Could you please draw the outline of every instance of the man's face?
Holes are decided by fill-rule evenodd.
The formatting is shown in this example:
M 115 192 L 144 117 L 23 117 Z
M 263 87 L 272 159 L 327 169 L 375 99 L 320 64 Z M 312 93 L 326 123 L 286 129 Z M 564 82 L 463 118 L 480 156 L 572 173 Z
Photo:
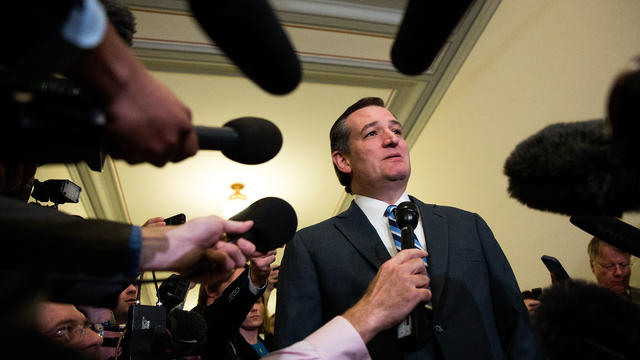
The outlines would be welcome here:
M 402 126 L 386 108 L 377 106 L 369 106 L 353 112 L 346 120 L 346 126 L 350 129 L 349 146 L 350 154 L 342 154 L 336 157 L 334 151 L 334 161 L 341 171 L 352 174 L 351 186 L 354 193 L 367 194 L 367 190 L 378 187 L 385 183 L 405 186 L 408 181 L 411 169 L 408 147 L 402 135 Z
M 131 305 L 136 302 L 138 290 L 137 287 L 132 284 L 130 284 L 126 289 L 121 292 L 118 298 L 118 302 L 114 312 L 117 316 L 125 318 L 128 316 L 128 311 Z
M 600 246 L 600 254 L 591 263 L 591 268 L 596 278 L 598 285 L 609 289 L 618 294 L 625 292 L 629 284 L 630 272 L 630 255 L 619 250 L 603 242 Z
M 87 320 L 81 312 L 76 309 L 74 305 L 46 302 L 42 302 L 38 308 L 36 325 L 40 333 L 60 345 L 74 349 L 94 357 L 98 355 L 98 350 L 103 341 L 101 337 L 92 330 L 88 328 L 89 325 Z

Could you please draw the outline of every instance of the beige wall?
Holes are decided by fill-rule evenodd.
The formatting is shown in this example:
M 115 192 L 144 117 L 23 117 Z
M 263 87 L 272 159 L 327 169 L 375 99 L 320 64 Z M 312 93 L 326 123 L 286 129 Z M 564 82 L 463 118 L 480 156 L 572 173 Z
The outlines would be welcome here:
M 520 141 L 551 123 L 603 118 L 608 90 L 615 75 L 629 59 L 640 52 L 640 1 L 578 0 L 503 0 L 490 22 L 438 107 L 422 135 L 412 150 L 413 171 L 410 192 L 429 202 L 456 206 L 479 213 L 492 228 L 511 264 L 522 289 L 548 285 L 550 281 L 547 271 L 539 259 L 542 254 L 553 255 L 561 260 L 569 274 L 578 278 L 593 279 L 588 266 L 586 246 L 590 237 L 569 223 L 568 217 L 530 209 L 507 196 L 507 177 L 500 176 L 505 159 Z M 640 284 L 640 269 L 636 268 L 633 283 Z M 640 222 L 631 218 L 629 222 L 637 226 Z

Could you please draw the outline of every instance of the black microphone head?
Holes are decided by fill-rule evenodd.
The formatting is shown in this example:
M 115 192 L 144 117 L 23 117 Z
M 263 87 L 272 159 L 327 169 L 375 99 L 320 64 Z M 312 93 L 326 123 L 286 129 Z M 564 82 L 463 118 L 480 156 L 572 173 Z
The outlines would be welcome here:
M 223 125 L 233 129 L 238 133 L 238 140 L 230 147 L 222 149 L 223 154 L 228 158 L 237 162 L 253 165 L 263 163 L 273 158 L 281 149 L 283 140 L 281 132 L 275 124 L 265 119 L 253 117 L 242 117 L 230 121 Z
M 247 233 L 240 235 L 255 245 L 257 251 L 264 253 L 282 246 L 292 238 L 297 228 L 297 216 L 292 206 L 284 200 L 274 197 L 268 197 L 256 201 L 244 210 L 231 217 L 230 220 L 242 221 L 253 220 L 255 224 Z
M 280 25 L 272 9 L 266 0 L 232 0 L 221 1 L 199 0 L 189 0 L 190 6 L 193 14 L 204 30 L 213 41 L 240 69 L 244 73 L 258 85 L 268 92 L 279 95 L 288 93 L 296 88 L 301 78 L 301 67 L 292 45 Z
M 396 221 L 400 229 L 410 226 L 413 229 L 415 229 L 418 223 L 419 217 L 419 212 L 417 206 L 413 203 L 409 201 L 406 201 L 399 204 L 396 209 Z
M 623 211 L 640 209 L 640 172 L 638 167 L 621 160 L 613 148 L 611 138 L 604 130 L 604 120 L 592 120 L 569 123 L 561 123 L 550 125 L 518 144 L 505 162 L 504 172 L 509 179 L 508 191 L 511 196 L 527 206 L 536 209 L 570 215 L 608 215 L 619 216 Z
M 157 295 L 158 299 L 169 311 L 184 301 L 189 288 L 190 279 L 183 278 L 176 274 L 172 274 L 171 276 L 162 282 L 157 291 Z
M 579 359 L 583 360 L 624 359 L 636 359 L 640 351 L 640 328 L 637 324 L 640 320 L 640 307 L 624 299 L 610 290 L 582 280 L 570 280 L 561 282 L 543 290 L 540 300 L 540 304 L 531 314 L 532 327 L 548 359 Z
M 607 216 L 572 216 L 569 221 L 574 225 L 593 236 L 623 251 L 638 257 L 640 256 L 640 229 L 633 226 L 615 217 Z
M 167 329 L 171 335 L 170 342 L 170 353 L 178 355 L 187 355 L 200 353 L 199 352 L 207 341 L 208 326 L 206 320 L 202 315 L 195 311 L 185 311 L 178 309 L 173 309 L 167 316 Z
M 426 1 L 422 0 L 410 0 L 405 11 L 403 19 L 391 50 L 391 59 L 397 70 L 408 75 L 415 75 L 423 73 L 429 67 L 436 57 L 455 27 L 473 0 Z

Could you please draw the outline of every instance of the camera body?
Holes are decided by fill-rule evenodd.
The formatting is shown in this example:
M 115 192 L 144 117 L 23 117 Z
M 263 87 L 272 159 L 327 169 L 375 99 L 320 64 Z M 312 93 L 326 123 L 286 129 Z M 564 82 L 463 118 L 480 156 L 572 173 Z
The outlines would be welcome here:
M 167 309 L 163 306 L 156 306 L 133 304 L 129 309 L 127 328 L 124 336 L 123 353 L 125 359 L 137 360 L 148 359 L 163 359 L 169 340 L 166 329 L 167 317 Z

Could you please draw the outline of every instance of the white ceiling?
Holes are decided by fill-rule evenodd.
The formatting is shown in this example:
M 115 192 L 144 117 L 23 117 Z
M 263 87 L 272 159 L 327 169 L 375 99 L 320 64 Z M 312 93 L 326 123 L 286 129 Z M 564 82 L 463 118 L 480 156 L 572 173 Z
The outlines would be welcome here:
M 48 166 L 38 171 L 37 177 L 70 177 L 83 186 L 82 208 L 62 208 L 89 217 L 98 216 L 140 224 L 154 215 L 167 217 L 183 211 L 188 218 L 221 213 L 232 182 L 243 182 L 251 201 L 266 196 L 279 196 L 296 208 L 300 228 L 321 221 L 345 206 L 344 194 L 334 174 L 329 157 L 328 134 L 332 122 L 349 105 L 364 96 L 381 96 L 409 129 L 413 171 L 408 191 L 427 202 L 455 206 L 479 213 L 489 223 L 509 260 L 523 289 L 548 285 L 550 278 L 538 258 L 543 254 L 558 256 L 572 276 L 591 279 L 586 256 L 587 235 L 569 224 L 567 217 L 528 209 L 507 196 L 507 179 L 502 173 L 503 162 L 517 143 L 550 123 L 603 117 L 607 93 L 614 76 L 631 57 L 640 53 L 640 2 L 634 0 L 494 1 L 478 2 L 461 30 L 451 39 L 449 51 L 438 59 L 444 65 L 418 77 L 407 77 L 394 72 L 387 57 L 396 24 L 380 24 L 380 34 L 369 29 L 377 27 L 370 22 L 283 11 L 278 12 L 304 64 L 304 82 L 288 96 L 271 96 L 245 79 L 207 44 L 184 40 L 199 35 L 182 22 L 191 20 L 185 15 L 186 1 L 129 1 L 139 20 L 134 50 L 160 80 L 169 86 L 193 111 L 195 124 L 217 126 L 240 116 L 261 116 L 274 122 L 283 132 L 284 144 L 278 156 L 265 164 L 249 166 L 233 163 L 217 152 L 201 151 L 192 159 L 158 168 L 147 165 L 131 166 L 120 161 L 108 162 L 103 174 L 93 173 L 79 166 Z M 384 8 L 393 1 L 352 1 Z M 340 54 L 361 52 L 368 55 L 344 59 Z M 336 1 L 298 1 L 331 5 L 346 5 Z M 164 13 L 145 7 L 151 2 Z M 163 30 L 171 40 L 159 41 Z M 314 26 L 302 27 L 300 18 Z M 625 217 L 637 226 L 634 217 Z M 310 50 L 322 47 L 322 53 Z

